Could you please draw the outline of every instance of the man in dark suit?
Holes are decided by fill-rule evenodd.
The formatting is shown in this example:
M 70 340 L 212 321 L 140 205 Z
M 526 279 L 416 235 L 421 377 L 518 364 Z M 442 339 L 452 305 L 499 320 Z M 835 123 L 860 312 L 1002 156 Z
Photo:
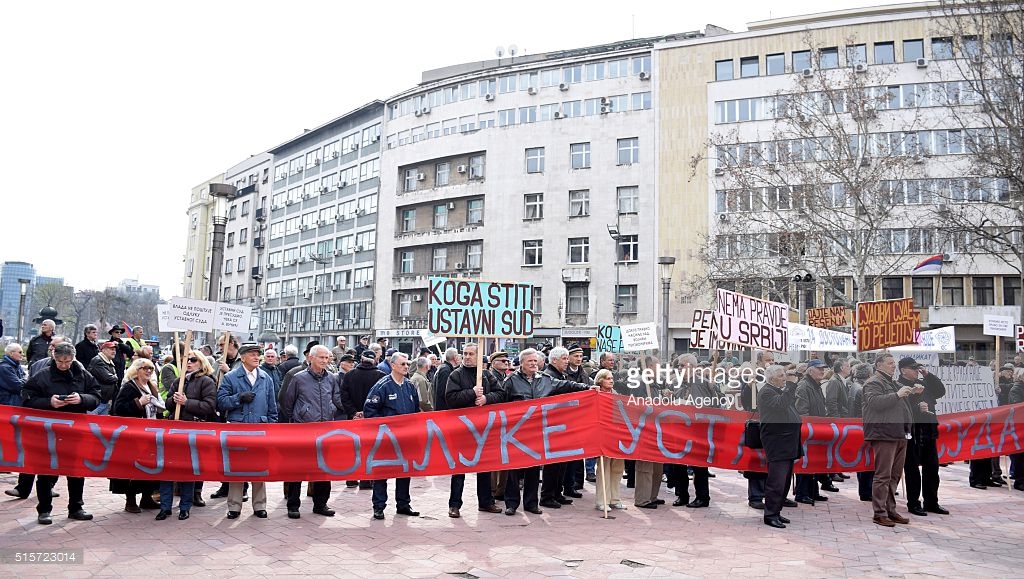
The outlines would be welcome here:
M 794 461 L 802 456 L 801 435 L 801 418 L 795 408 L 795 385 L 786 382 L 785 369 L 779 365 L 770 365 L 765 372 L 766 385 L 759 391 L 758 402 L 761 424 L 760 428 L 763 448 L 768 464 L 768 471 L 765 483 L 764 514 L 764 523 L 775 528 L 783 528 L 791 521 L 780 514 L 792 476 Z

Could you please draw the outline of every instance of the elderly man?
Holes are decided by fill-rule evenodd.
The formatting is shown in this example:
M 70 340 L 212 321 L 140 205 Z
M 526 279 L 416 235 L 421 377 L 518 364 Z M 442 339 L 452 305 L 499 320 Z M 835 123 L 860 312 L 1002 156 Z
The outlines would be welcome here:
M 430 361 L 425 357 L 416 358 L 415 365 L 415 371 L 410 377 L 410 381 L 413 383 L 417 390 L 420 402 L 420 410 L 426 412 L 433 411 L 432 400 L 431 383 L 427 377 L 427 373 L 430 368 Z
M 85 326 L 83 333 L 83 339 L 75 345 L 76 351 L 76 358 L 84 367 L 88 367 L 90 362 L 99 352 L 99 347 L 96 342 L 98 333 L 98 329 L 94 324 L 89 324 Z
M 359 343 L 355 346 L 356 356 L 359 357 L 368 347 L 371 337 L 370 335 L 362 335 L 359 339 Z
M 938 377 L 931 374 L 913 358 L 907 357 L 900 360 L 898 364 L 899 377 L 896 382 L 898 386 L 910 386 L 916 390 L 908 398 L 914 424 L 912 433 L 913 437 L 908 443 L 904 467 L 908 512 L 917 516 L 926 516 L 929 512 L 946 515 L 950 512 L 938 504 L 939 474 L 939 461 L 937 451 L 938 425 L 934 410 L 937 399 L 945 396 L 945 386 Z M 921 501 L 923 494 L 923 506 Z
M 278 365 L 278 369 L 282 377 L 288 373 L 293 368 L 302 362 L 298 357 L 298 349 L 295 345 L 289 344 L 283 348 L 280 358 L 280 361 Z
M 906 385 L 899 386 L 891 378 L 896 372 L 897 363 L 891 354 L 883 353 L 875 361 L 875 372 L 864 384 L 863 391 L 864 439 L 871 445 L 875 459 L 875 467 L 872 490 L 873 522 L 883 527 L 892 527 L 898 524 L 908 524 L 910 520 L 896 513 L 895 494 L 904 466 L 908 441 L 911 437 L 913 419 L 907 398 L 919 389 Z M 922 384 L 918 393 L 925 391 Z
M 47 361 L 47 366 L 30 378 L 24 388 L 24 405 L 35 409 L 84 414 L 93 409 L 99 404 L 99 388 L 92 376 L 75 360 L 75 348 L 69 343 L 61 343 L 54 348 L 52 360 Z M 51 525 L 52 489 L 58 477 L 53 475 L 39 475 L 36 481 L 38 524 Z M 84 477 L 67 477 L 69 499 L 68 518 L 76 520 L 92 520 L 92 516 L 83 509 Z
M 338 385 L 337 376 L 327 371 L 327 367 L 333 359 L 332 353 L 326 346 L 317 345 L 312 347 L 307 358 L 309 363 L 308 368 L 295 374 L 287 390 L 282 394 L 281 415 L 287 422 L 300 423 L 325 422 L 334 420 L 335 408 L 331 397 Z M 332 491 L 330 481 L 315 481 L 310 483 L 312 487 L 313 501 L 313 513 L 328 517 L 335 516 L 335 511 L 326 505 Z M 288 487 L 287 509 L 289 519 L 299 519 L 301 482 L 289 482 Z
M 20 406 L 24 404 L 24 393 L 23 389 L 25 383 L 24 372 L 21 368 L 20 363 L 23 359 L 22 348 L 16 343 L 11 343 L 5 349 L 5 357 L 6 379 L 10 388 L 19 383 L 17 376 L 22 376 L 18 388 L 16 402 L 14 398 L 10 398 L 11 404 Z M 5 490 L 6 495 L 22 499 L 27 498 L 36 482 L 36 475 L 29 473 L 19 473 L 18 480 L 14 489 Z M 48 347 L 49 356 L 38 361 L 30 367 L 29 377 L 30 378 L 51 365 L 54 349 L 64 341 L 63 336 L 53 336 Z M 57 493 L 52 493 L 52 497 L 58 497 Z M 77 365 L 77 360 L 72 363 Z
M 801 433 L 801 418 L 795 408 L 795 386 L 786 381 L 785 370 L 782 366 L 773 364 L 765 369 L 765 385 L 758 391 L 758 405 L 762 443 L 769 470 L 764 482 L 764 524 L 777 528 L 783 528 L 791 521 L 781 515 L 792 476 L 794 461 L 802 456 Z
M 395 352 L 389 361 L 392 372 L 375 384 L 368 394 L 363 409 L 363 416 L 368 419 L 389 417 L 415 413 L 420 411 L 420 405 L 416 388 L 407 377 L 410 366 L 408 356 L 401 352 Z M 410 484 L 410 477 L 396 478 L 395 488 L 396 512 L 402 515 L 418 517 L 420 513 L 411 509 Z M 374 520 L 383 520 L 388 498 L 387 489 L 387 479 L 378 479 L 373 481 L 372 503 Z
M 684 506 L 688 508 L 707 508 L 710 504 L 709 478 L 710 473 L 707 467 L 695 464 L 688 467 L 693 472 L 693 482 L 695 498 L 691 501 L 689 497 L 689 478 L 687 474 L 687 466 L 680 464 L 671 464 L 667 470 L 667 474 L 672 484 L 677 499 L 672 503 L 675 507 Z M 697 358 L 692 354 L 682 354 L 679 358 L 679 368 L 683 376 L 690 378 L 674 395 L 685 405 L 694 405 L 694 401 L 713 400 L 719 398 L 719 394 L 713 384 L 704 380 L 702 376 L 693 371 L 697 364 Z M 660 479 L 656 481 L 660 487 Z
M 373 351 L 366 348 L 361 355 L 359 364 L 346 373 L 340 380 L 339 389 L 334 393 L 333 400 L 336 408 L 340 410 L 348 420 L 358 420 L 364 417 L 363 410 L 368 394 L 375 384 L 385 376 L 377 368 Z M 362 481 L 350 480 L 345 483 L 348 488 L 358 487 L 365 490 L 371 489 L 373 482 L 369 480 Z
M 336 340 L 336 344 L 331 351 L 335 365 L 340 364 L 341 358 L 346 352 L 348 348 L 347 343 L 347 338 L 344 336 L 337 336 Z
M 796 391 L 796 410 L 802 416 L 824 417 L 828 416 L 828 412 L 825 398 L 821 385 L 825 370 L 825 365 L 821 360 L 814 358 L 807 363 L 805 374 L 798 384 Z M 832 492 L 838 492 L 838 488 L 832 485 L 830 478 L 827 474 L 801 474 L 796 476 L 796 502 L 814 506 L 815 501 L 824 502 L 829 499 L 819 493 L 818 482 L 822 483 L 822 489 Z
M 260 347 L 256 344 L 245 344 L 237 349 L 241 364 L 223 377 L 218 390 L 217 407 L 228 423 L 264 424 L 278 422 L 278 409 L 272 380 L 260 367 Z M 243 500 L 244 486 L 242 482 L 229 482 L 227 495 L 228 519 L 235 519 L 239 517 Z M 255 517 L 267 519 L 265 482 L 252 482 L 252 503 Z
M 268 349 L 264 352 L 263 361 L 260 366 L 260 369 L 267 373 L 274 383 L 275 389 L 275 396 L 279 396 L 282 380 L 282 376 L 278 368 L 279 359 L 276 351 L 272 349 Z
M 100 387 L 100 403 L 95 410 L 95 414 L 104 415 L 109 414 L 109 408 L 121 384 L 117 380 L 116 367 L 113 360 L 118 345 L 114 342 L 109 341 L 103 343 L 98 352 L 87 364 L 87 368 Z
M 444 362 L 438 369 L 432 382 L 432 389 L 433 397 L 432 402 L 433 410 L 438 411 L 448 409 L 447 403 L 445 399 L 445 393 L 449 376 L 461 362 L 461 356 L 456 348 L 446 348 L 444 355 Z
M 46 319 L 40 323 L 40 333 L 29 341 L 26 350 L 29 366 L 40 360 L 46 359 L 49 355 L 49 348 L 55 328 L 54 320 Z
M 3 357 L 0 361 L 0 405 L 21 406 L 23 402 L 21 392 L 26 380 L 24 369 L 20 366 L 23 359 L 23 351 L 21 345 L 16 342 L 11 342 L 5 348 Z

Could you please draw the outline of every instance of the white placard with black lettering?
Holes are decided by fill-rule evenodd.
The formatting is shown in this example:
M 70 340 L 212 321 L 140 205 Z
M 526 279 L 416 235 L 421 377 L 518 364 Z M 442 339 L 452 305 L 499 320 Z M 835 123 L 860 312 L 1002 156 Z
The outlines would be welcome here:
M 175 297 L 168 304 L 170 311 L 167 325 L 182 330 L 190 330 L 204 332 L 209 332 L 213 330 L 214 319 L 218 303 L 207 301 Z
M 218 330 L 237 332 L 247 332 L 250 328 L 250 320 L 252 312 L 252 308 L 248 306 L 237 305 L 221 303 L 216 303 L 217 308 L 213 322 L 214 328 Z
M 185 331 L 181 328 L 170 327 L 170 315 L 171 309 L 169 304 L 157 304 L 158 322 L 158 330 L 161 332 L 166 332 Z
M 620 326 L 623 350 L 629 352 L 635 352 L 658 349 L 658 339 L 657 324 L 653 322 L 645 323 Z
M 1014 318 L 1009 316 L 985 315 L 983 319 L 983 334 L 991 336 L 1014 337 Z

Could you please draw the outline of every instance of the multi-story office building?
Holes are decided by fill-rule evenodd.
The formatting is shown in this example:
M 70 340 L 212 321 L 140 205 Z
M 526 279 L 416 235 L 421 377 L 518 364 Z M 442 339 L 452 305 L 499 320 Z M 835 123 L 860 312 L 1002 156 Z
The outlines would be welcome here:
M 381 188 L 387 210 L 379 222 L 378 279 L 383 280 L 375 295 L 376 335 L 389 337 L 407 352 L 418 345 L 419 330 L 427 327 L 427 285 L 432 276 L 533 283 L 534 287 L 535 341 L 589 342 L 600 323 L 652 321 L 655 316 L 657 219 L 655 197 L 656 139 L 651 48 L 665 37 L 455 66 L 424 72 L 421 84 L 388 100 L 385 126 L 386 151 L 382 157 Z
M 123 279 L 114 289 L 123 294 L 143 295 L 144 294 L 152 295 L 159 299 L 160 293 L 160 289 L 158 285 L 144 284 L 135 279 Z
M 34 316 L 31 312 L 31 299 L 36 283 L 36 276 L 34 266 L 30 263 L 15 261 L 3 262 L 2 271 L 0 275 L 0 315 L 4 321 L 4 335 L 17 336 L 18 328 L 18 315 L 21 297 L 21 288 L 20 279 L 29 279 L 30 283 L 26 289 L 26 299 L 23 323 L 27 320 L 31 320 Z M 26 323 L 23 328 L 27 329 L 29 327 Z
M 270 150 L 273 166 L 269 196 L 267 226 L 261 235 L 265 257 L 250 275 L 262 275 L 266 290 L 261 306 L 261 328 L 275 331 L 283 340 L 301 346 L 313 338 L 332 345 L 337 335 L 345 335 L 353 345 L 357 336 L 371 332 L 377 237 L 377 214 L 381 156 L 381 135 L 384 105 L 381 101 L 374 101 Z
M 996 29 L 979 36 L 951 37 L 934 2 L 848 10 L 752 23 L 748 31 L 682 40 L 656 46 L 654 63 L 659 142 L 660 252 L 680 258 L 673 285 L 682 289 L 691 278 L 711 275 L 715 283 L 803 307 L 845 301 L 913 297 L 927 326 L 956 325 L 961 348 L 972 352 L 992 347 L 992 338 L 980 334 L 984 314 L 1020 315 L 1020 274 L 968 242 L 970 236 L 945 230 L 941 211 L 945 203 L 990 202 L 994 227 L 1001 225 L 998 204 L 1010 198 L 1007 182 L 998 176 L 977 177 L 969 155 L 971 138 L 992 138 L 984 124 L 966 131 L 961 119 L 983 109 L 953 61 L 966 58 L 976 64 L 1006 42 Z M 691 310 L 710 305 L 707 298 L 690 302 L 673 299 L 672 331 L 677 351 L 685 348 Z M 849 229 L 848 242 L 815 247 L 798 240 L 811 236 L 813 220 L 836 219 L 835 229 Z M 947 254 L 940 275 L 910 276 L 915 263 L 933 254 Z M 747 266 L 750 272 L 770 272 L 747 281 L 721 272 L 726 261 Z M 837 120 L 828 125 L 794 104 L 813 100 Z M 791 178 L 805 172 L 795 164 L 824 166 L 826 160 L 834 167 L 800 183 Z M 868 232 L 881 243 L 858 254 L 855 233 Z M 701 159 L 695 177 L 671 160 Z M 816 208 L 802 201 L 825 186 L 832 187 L 832 196 L 819 196 Z M 804 138 L 791 138 L 795 129 L 807 128 Z M 714 147 L 717 139 L 729 139 L 733 145 Z M 859 275 L 870 287 L 854 289 Z M 829 126 L 838 130 L 829 140 L 823 129 Z M 764 214 L 771 213 L 776 223 L 765 226 Z M 750 174 L 762 179 L 761 186 L 751 186 Z M 841 92 L 860 83 L 857 95 Z M 815 281 L 793 283 L 794 274 Z M 858 273 L 856 260 L 868 258 Z M 873 191 L 856 191 L 867 183 Z
M 210 194 L 210 185 L 224 183 L 222 173 L 192 188 L 187 214 L 189 220 L 186 251 L 184 258 L 184 271 L 181 297 L 203 300 L 209 299 L 210 249 L 212 245 L 212 220 L 214 208 L 214 199 Z

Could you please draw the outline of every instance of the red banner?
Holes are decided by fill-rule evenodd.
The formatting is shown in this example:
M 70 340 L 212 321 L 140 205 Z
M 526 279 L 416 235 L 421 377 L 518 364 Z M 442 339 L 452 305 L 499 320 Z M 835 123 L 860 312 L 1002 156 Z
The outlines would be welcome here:
M 672 404 L 649 404 L 645 399 L 586 392 L 531 401 L 379 419 L 301 424 L 223 424 L 97 416 L 0 406 L 0 469 L 45 474 L 163 480 L 330 480 L 387 478 L 503 470 L 601 455 L 628 459 L 753 471 L 766 470 L 762 451 L 744 448 L 739 442 L 748 413 Z M 1024 405 L 1019 405 L 940 416 L 939 461 L 950 462 L 1023 452 L 1024 430 L 1014 416 Z M 797 472 L 848 472 L 873 469 L 872 458 L 859 419 L 833 420 L 805 419 L 802 438 L 806 456 L 797 463 Z

